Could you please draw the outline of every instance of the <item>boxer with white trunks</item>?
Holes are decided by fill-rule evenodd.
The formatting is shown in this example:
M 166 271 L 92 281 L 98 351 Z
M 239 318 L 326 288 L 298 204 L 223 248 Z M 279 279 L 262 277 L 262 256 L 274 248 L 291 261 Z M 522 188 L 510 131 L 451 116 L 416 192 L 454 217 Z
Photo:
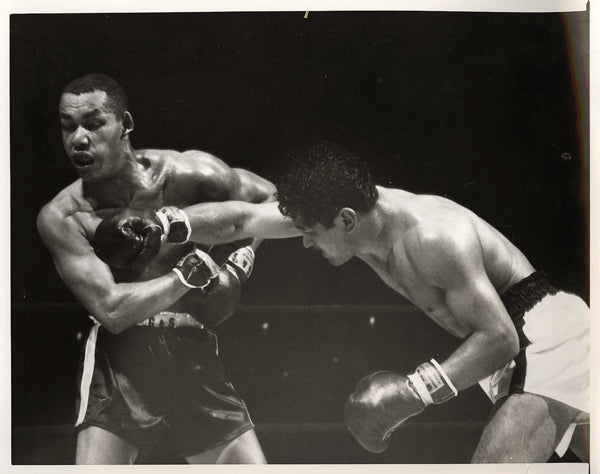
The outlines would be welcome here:
M 408 376 L 382 370 L 363 377 L 345 404 L 345 420 L 350 431 L 364 448 L 376 453 L 387 449 L 392 432 L 409 418 L 423 411 L 431 403 L 440 404 L 458 395 L 459 391 L 479 383 L 495 405 L 471 462 L 499 463 L 508 462 L 547 462 L 555 451 L 561 456 L 569 445 L 583 461 L 589 460 L 589 438 L 585 424 L 589 422 L 589 308 L 580 297 L 555 289 L 508 239 L 473 212 L 443 197 L 416 194 L 375 185 L 365 164 L 341 148 L 327 142 L 308 151 L 278 182 L 279 205 L 224 202 L 193 205 L 183 210 L 192 236 L 201 234 L 215 243 L 250 237 L 279 238 L 302 234 L 304 247 L 317 249 L 331 264 L 339 266 L 356 256 L 368 264 L 386 284 L 417 306 L 436 323 L 463 342 L 445 361 L 426 361 Z M 126 241 L 159 241 L 165 234 L 163 229 L 155 236 L 127 235 Z M 211 216 L 218 216 L 213 231 L 205 225 Z M 157 218 L 144 216 L 147 226 L 152 226 Z
M 463 342 L 446 360 L 424 362 L 409 376 L 383 371 L 368 375 L 361 380 L 345 404 L 345 423 L 359 443 L 370 452 L 381 452 L 388 447 L 391 434 L 407 419 L 423 411 L 427 405 L 442 403 L 468 387 L 480 383 L 496 404 L 493 414 L 484 431 L 471 461 L 489 463 L 518 462 L 527 463 L 548 461 L 555 450 L 561 455 L 568 446 L 575 424 L 589 421 L 589 309 L 581 298 L 555 289 L 507 238 L 471 211 L 443 197 L 416 194 L 375 185 L 365 164 L 341 148 L 329 143 L 324 143 L 305 152 L 277 183 L 280 210 L 293 220 L 302 233 L 304 246 L 316 249 L 333 265 L 342 265 L 355 256 L 367 263 L 386 284 L 413 303 L 435 322 Z M 585 462 L 589 458 L 589 447 L 584 444 L 578 455 Z M 584 430 L 579 429 L 578 436 L 585 441 Z
M 247 170 L 233 169 L 214 156 L 200 151 L 134 150 L 129 139 L 134 126 L 124 90 L 113 79 L 101 74 L 90 74 L 77 79 L 64 88 L 59 107 L 64 148 L 79 177 L 42 208 L 37 219 L 38 230 L 53 259 L 63 281 L 95 321 L 87 341 L 80 374 L 80 397 L 77 418 L 76 464 L 133 463 L 140 452 L 159 442 L 168 443 L 191 463 L 262 463 L 266 462 L 244 402 L 230 384 L 218 356 L 216 337 L 210 329 L 232 315 L 239 301 L 241 284 L 249 277 L 257 241 L 210 247 L 177 231 L 181 226 L 169 212 L 169 206 L 185 206 L 205 201 L 236 200 L 255 203 L 274 201 L 274 185 Z M 92 242 L 100 221 L 117 210 L 130 207 L 145 210 L 163 209 L 173 223 L 171 237 L 149 258 L 136 260 L 136 265 L 129 265 L 128 254 L 119 251 L 117 242 L 105 241 L 110 267 L 95 253 Z

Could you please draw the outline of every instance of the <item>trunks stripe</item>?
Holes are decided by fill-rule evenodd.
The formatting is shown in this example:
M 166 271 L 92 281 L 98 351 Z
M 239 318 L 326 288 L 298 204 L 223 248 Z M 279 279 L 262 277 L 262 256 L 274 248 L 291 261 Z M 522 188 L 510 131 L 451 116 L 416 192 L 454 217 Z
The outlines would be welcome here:
M 99 326 L 98 324 L 94 324 L 90 331 L 86 344 L 83 368 L 80 389 L 80 405 L 78 417 L 75 426 L 80 425 L 84 420 L 87 409 L 90 387 L 94 370 L 95 360 L 95 353 L 97 337 Z

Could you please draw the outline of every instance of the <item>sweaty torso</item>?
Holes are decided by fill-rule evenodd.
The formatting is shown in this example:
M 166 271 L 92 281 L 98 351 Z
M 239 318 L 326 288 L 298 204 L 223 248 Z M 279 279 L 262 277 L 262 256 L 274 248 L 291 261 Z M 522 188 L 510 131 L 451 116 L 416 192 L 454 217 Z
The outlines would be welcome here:
M 420 271 L 421 260 L 427 255 L 414 255 L 414 242 L 432 235 L 448 235 L 448 229 L 456 229 L 455 234 L 463 229 L 474 232 L 479 243 L 478 247 L 487 277 L 500 295 L 513 285 L 533 272 L 534 268 L 524 255 L 502 234 L 472 212 L 456 203 L 442 197 L 425 195 L 416 195 L 393 189 L 379 188 L 380 196 L 380 203 L 386 213 L 392 220 L 389 233 L 386 237 L 386 245 L 389 251 L 384 259 L 370 258 L 364 259 L 386 284 L 417 306 L 434 321 L 453 335 L 463 338 L 469 335 L 469 329 L 460 324 L 446 303 L 443 290 L 425 280 Z M 395 210 L 401 203 L 403 216 L 394 223 L 394 216 L 401 216 Z M 461 238 L 459 234 L 452 238 Z M 441 267 L 439 271 L 447 271 Z
M 87 191 L 80 179 L 58 194 L 53 201 L 53 205 L 59 207 L 62 215 L 74 220 L 90 242 L 97 226 L 107 213 L 116 208 L 123 207 L 155 209 L 168 205 L 183 207 L 202 202 L 236 199 L 238 190 L 222 177 L 226 174 L 223 163 L 206 153 L 195 151 L 182 153 L 166 150 L 137 150 L 135 154 L 137 166 L 134 179 L 119 183 L 120 190 L 111 193 L 110 189 L 106 189 L 99 193 Z M 177 245 L 164 243 L 161 248 L 159 255 L 147 266 L 143 273 L 134 275 L 126 271 L 111 269 L 116 282 L 149 280 L 168 273 L 182 257 L 191 250 L 192 244 Z M 190 311 L 187 299 L 193 300 L 193 289 L 168 309 L 172 311 Z M 123 192 L 123 187 L 127 188 L 127 192 Z

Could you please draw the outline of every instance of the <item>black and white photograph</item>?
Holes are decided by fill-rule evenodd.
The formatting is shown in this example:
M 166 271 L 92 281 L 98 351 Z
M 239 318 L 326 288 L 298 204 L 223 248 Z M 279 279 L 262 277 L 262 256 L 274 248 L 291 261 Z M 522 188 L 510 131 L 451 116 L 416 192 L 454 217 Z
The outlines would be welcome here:
M 595 473 L 590 420 L 594 396 L 590 382 L 592 336 L 590 236 L 590 3 L 576 1 L 572 9 L 518 11 L 318 9 L 170 11 L 12 12 L 9 17 L 10 259 L 10 463 L 15 466 L 240 464 L 320 466 L 435 465 L 545 465 L 550 472 Z

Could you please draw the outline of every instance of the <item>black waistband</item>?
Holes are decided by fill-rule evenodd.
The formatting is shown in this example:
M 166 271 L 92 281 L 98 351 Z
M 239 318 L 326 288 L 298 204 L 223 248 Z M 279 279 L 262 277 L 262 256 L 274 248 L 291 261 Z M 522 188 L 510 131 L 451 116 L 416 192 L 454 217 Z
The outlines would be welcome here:
M 535 272 L 514 285 L 503 294 L 501 298 L 509 314 L 514 321 L 520 318 L 545 296 L 555 294 L 559 291 L 549 283 L 544 272 Z

